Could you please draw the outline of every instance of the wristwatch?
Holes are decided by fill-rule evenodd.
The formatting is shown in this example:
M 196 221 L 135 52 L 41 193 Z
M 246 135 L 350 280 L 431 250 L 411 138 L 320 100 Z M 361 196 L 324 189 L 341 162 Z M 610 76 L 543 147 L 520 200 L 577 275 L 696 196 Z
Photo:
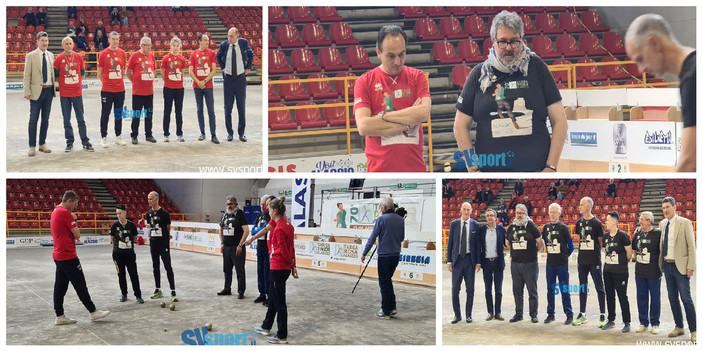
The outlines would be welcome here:
M 384 120 L 383 115 L 384 117 L 385 111 L 382 111 L 378 113 L 378 117 L 382 120 Z
M 557 170 L 555 166 L 549 164 L 545 164 L 545 168 L 549 168 L 553 170 L 555 172 L 557 172 Z

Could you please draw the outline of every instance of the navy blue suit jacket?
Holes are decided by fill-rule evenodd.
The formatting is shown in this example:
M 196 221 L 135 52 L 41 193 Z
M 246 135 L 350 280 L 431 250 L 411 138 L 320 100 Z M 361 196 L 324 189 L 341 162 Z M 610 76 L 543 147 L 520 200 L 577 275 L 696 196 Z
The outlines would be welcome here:
M 249 44 L 247 40 L 243 38 L 239 38 L 237 42 L 240 47 L 241 55 L 242 53 L 242 60 L 244 63 L 244 68 L 251 70 L 253 63 L 253 51 Z M 225 62 L 227 57 L 228 50 L 230 45 L 228 40 L 224 40 L 220 45 L 216 55 L 217 60 L 223 74 L 227 63 Z
M 462 220 L 459 218 L 451 222 L 449 234 L 449 239 L 447 245 L 447 263 L 453 263 L 459 258 L 460 250 L 460 240 L 462 228 Z M 484 255 L 482 252 L 482 245 L 481 245 L 478 231 L 480 226 L 476 220 L 469 219 L 468 248 L 470 252 L 470 257 L 471 265 L 481 264 L 480 259 Z
M 506 237 L 506 229 L 502 226 L 496 223 L 495 227 L 497 238 L 496 244 L 497 246 L 497 258 L 499 266 L 503 271 L 505 267 L 504 252 L 504 248 Z M 479 229 L 479 235 L 481 242 L 482 252 L 481 261 L 481 265 L 485 266 L 486 238 L 488 226 L 489 225 L 482 225 Z

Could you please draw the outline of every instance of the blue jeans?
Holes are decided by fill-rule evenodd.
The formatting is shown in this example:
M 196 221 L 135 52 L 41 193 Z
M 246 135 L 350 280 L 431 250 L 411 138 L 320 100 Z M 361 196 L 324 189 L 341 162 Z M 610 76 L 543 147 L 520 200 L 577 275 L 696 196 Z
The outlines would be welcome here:
M 216 127 L 214 105 L 213 88 L 209 88 L 203 89 L 195 88 L 193 89 L 194 93 L 197 107 L 197 114 L 200 131 L 201 134 L 205 134 L 205 125 L 204 116 L 203 97 L 204 97 L 207 107 L 209 118 L 209 123 L 211 136 L 216 136 Z
M 498 260 L 491 261 L 486 259 L 482 267 L 483 271 L 483 277 L 485 288 L 485 295 L 488 313 L 493 314 L 501 314 L 502 289 L 503 275 L 504 271 L 499 266 Z M 493 282 L 494 281 L 495 292 L 494 309 L 493 308 L 492 288 Z
M 64 125 L 65 137 L 68 145 L 74 143 L 74 135 L 70 117 L 72 106 L 75 111 L 77 123 L 82 145 L 87 145 L 89 142 L 89 138 L 87 137 L 86 126 L 84 119 L 84 112 L 82 96 L 75 97 L 61 97 L 60 99 Z
M 45 145 L 49 122 L 49 120 L 51 105 L 54 95 L 53 88 L 43 88 L 38 100 L 30 100 L 30 116 L 28 128 L 29 140 L 29 147 L 36 147 L 37 124 L 41 113 L 41 121 L 39 133 L 39 145 Z
M 547 290 L 547 315 L 555 315 L 555 300 L 554 287 L 557 279 L 559 286 L 569 286 L 569 277 L 568 264 L 557 266 L 546 266 Z M 564 292 L 562 289 L 559 289 L 563 306 L 563 310 L 567 317 L 572 317 L 573 314 L 569 289 Z
M 452 263 L 452 304 L 455 317 L 461 317 L 460 300 L 460 291 L 462 282 L 465 282 L 466 288 L 466 317 L 472 316 L 472 309 L 474 297 L 475 266 L 471 264 L 470 255 L 469 253 L 463 258 L 459 257 L 456 261 Z
M 258 288 L 260 295 L 265 296 L 269 294 L 269 287 L 270 283 L 269 279 L 270 269 L 270 258 L 269 254 L 266 249 L 266 251 L 257 251 L 257 266 L 258 284 Z
M 378 256 L 377 264 L 379 284 L 381 295 L 381 307 L 384 314 L 389 316 L 391 311 L 396 309 L 396 299 L 392 283 L 392 277 L 399 263 L 399 255 L 394 256 Z
M 669 300 L 674 318 L 675 326 L 680 328 L 684 328 L 682 312 L 680 304 L 681 299 L 685 309 L 685 314 L 687 319 L 690 332 L 696 332 L 696 315 L 693 301 L 691 297 L 690 286 L 690 278 L 680 273 L 674 263 L 663 263 L 663 269 L 667 287 Z
M 635 280 L 637 291 L 637 303 L 639 314 L 639 320 L 641 325 L 648 327 L 650 321 L 651 326 L 659 326 L 661 321 L 659 321 L 661 306 L 661 297 L 660 292 L 661 282 L 661 278 L 651 279 L 635 276 Z M 650 320 L 649 317 L 649 295 L 650 297 Z

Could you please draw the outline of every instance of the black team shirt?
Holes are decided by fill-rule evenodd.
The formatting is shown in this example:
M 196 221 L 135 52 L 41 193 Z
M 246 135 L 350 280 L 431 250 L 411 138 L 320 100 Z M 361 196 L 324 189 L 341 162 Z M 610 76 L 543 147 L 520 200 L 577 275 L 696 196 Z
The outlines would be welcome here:
M 157 212 L 151 209 L 146 213 L 146 220 L 150 227 L 149 234 L 149 238 L 150 246 L 157 247 L 163 247 L 168 248 L 170 245 L 170 233 L 168 227 L 171 223 L 170 214 L 161 207 Z
M 601 222 L 595 217 L 593 217 L 588 220 L 581 218 L 575 223 L 575 232 L 579 237 L 579 241 L 578 264 L 585 265 L 601 265 L 601 248 L 598 238 L 603 237 L 603 227 Z

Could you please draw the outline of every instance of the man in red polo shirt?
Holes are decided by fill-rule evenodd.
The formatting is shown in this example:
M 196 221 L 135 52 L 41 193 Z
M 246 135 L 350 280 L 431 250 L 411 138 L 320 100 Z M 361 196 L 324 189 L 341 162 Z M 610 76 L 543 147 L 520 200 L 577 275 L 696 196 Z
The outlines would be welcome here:
M 170 42 L 170 52 L 161 60 L 161 75 L 164 81 L 164 88 L 163 92 L 164 104 L 164 109 L 163 124 L 164 136 L 167 140 L 170 134 L 170 118 L 172 106 L 175 103 L 176 134 L 180 142 L 184 142 L 182 126 L 182 112 L 184 95 L 183 74 L 187 66 L 187 61 L 181 54 L 182 40 L 177 37 L 173 37 Z
M 80 240 L 80 232 L 76 220 L 76 215 L 72 213 L 79 201 L 78 195 L 73 190 L 67 190 L 63 196 L 62 201 L 51 214 L 50 225 L 54 247 L 52 256 L 56 266 L 54 290 L 54 307 L 56 315 L 55 325 L 75 324 L 76 321 L 65 316 L 63 306 L 64 297 L 68 289 L 69 283 L 72 284 L 79 298 L 91 315 L 93 321 L 107 317 L 111 312 L 98 310 L 93 303 L 89 294 L 80 262 L 77 256 L 75 243 Z
M 125 66 L 127 65 L 126 54 L 119 46 L 120 34 L 112 30 L 109 35 L 109 47 L 102 51 L 99 56 L 97 74 L 102 83 L 101 98 L 102 104 L 100 124 L 101 130 L 101 146 L 107 148 L 107 129 L 111 110 L 114 104 L 115 116 L 115 126 L 116 144 L 123 146 L 127 144 L 122 141 L 121 135 L 122 129 L 123 108 L 125 96 L 125 88 L 123 78 Z
M 132 82 L 132 103 L 131 140 L 132 144 L 138 144 L 138 131 L 141 119 L 145 120 L 145 139 L 150 142 L 155 143 L 156 141 L 152 134 L 153 110 L 153 84 L 156 78 L 156 65 L 154 56 L 151 52 L 151 47 L 152 43 L 149 37 L 143 36 L 140 41 L 140 50 L 132 54 L 129 59 L 127 66 L 126 73 L 127 78 Z
M 199 49 L 193 51 L 190 56 L 188 63 L 190 76 L 193 80 L 193 89 L 196 101 L 198 121 L 201 134 L 197 140 L 201 141 L 205 139 L 205 129 L 203 97 L 207 105 L 211 137 L 211 141 L 216 144 L 219 144 L 216 134 L 216 129 L 212 80 L 216 72 L 216 67 L 217 61 L 215 52 L 208 48 L 209 40 L 207 34 L 201 33 L 198 38 L 199 42 Z
M 84 119 L 84 112 L 82 96 L 82 78 L 85 73 L 85 69 L 82 55 L 73 51 L 73 40 L 69 37 L 65 37 L 62 41 L 62 45 L 64 52 L 58 55 L 54 61 L 54 73 L 59 85 L 61 106 L 63 117 L 66 141 L 66 146 L 65 151 L 69 152 L 73 149 L 74 137 L 73 129 L 70 120 L 71 106 L 75 111 L 81 141 L 84 150 L 92 152 L 94 150 L 87 135 L 86 126 Z
M 391 25 L 379 29 L 376 52 L 381 61 L 381 66 L 363 74 L 357 81 L 354 88 L 354 114 L 360 135 L 366 136 L 366 146 L 367 168 L 368 172 L 427 172 L 423 151 L 424 146 L 422 124 L 429 119 L 431 108 L 431 100 L 426 75 L 421 71 L 404 65 L 406 54 L 406 34 L 399 26 Z

